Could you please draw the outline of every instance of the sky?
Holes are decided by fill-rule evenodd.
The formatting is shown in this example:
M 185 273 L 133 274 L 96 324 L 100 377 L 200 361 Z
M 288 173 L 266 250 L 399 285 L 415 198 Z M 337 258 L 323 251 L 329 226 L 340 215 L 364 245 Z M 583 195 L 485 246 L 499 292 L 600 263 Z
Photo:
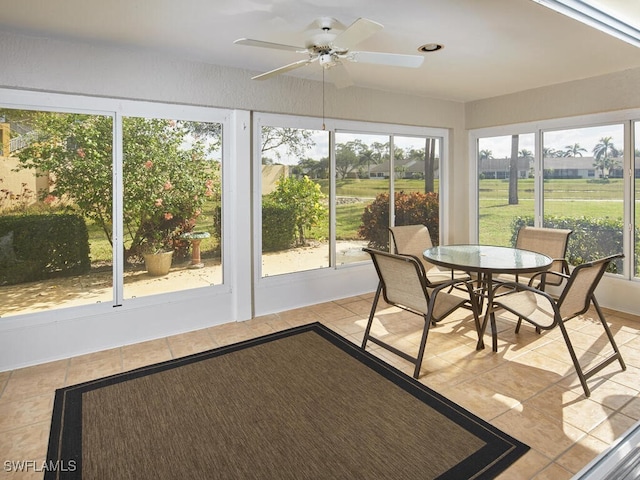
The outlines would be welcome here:
M 623 135 L 624 131 L 623 125 L 617 124 L 615 125 L 609 125 L 593 127 L 585 127 L 577 129 L 569 129 L 554 131 L 547 131 L 543 133 L 544 147 L 556 150 L 565 150 L 567 146 L 577 143 L 586 150 L 582 156 L 592 156 L 593 149 L 602 137 L 612 137 L 612 142 L 617 149 L 621 150 L 624 145 Z M 506 136 L 482 138 L 479 142 L 479 150 L 490 150 L 494 158 L 501 158 L 510 157 L 511 145 L 511 135 Z M 530 134 L 522 134 L 520 137 L 519 150 L 525 149 L 535 153 L 534 134 Z

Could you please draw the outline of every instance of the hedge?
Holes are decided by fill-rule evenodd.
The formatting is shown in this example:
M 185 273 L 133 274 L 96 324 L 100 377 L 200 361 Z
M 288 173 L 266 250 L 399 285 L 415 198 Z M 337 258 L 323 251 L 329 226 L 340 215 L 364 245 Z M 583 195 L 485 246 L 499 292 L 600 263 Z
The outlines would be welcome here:
M 295 205 L 289 205 L 276 202 L 267 197 L 263 197 L 262 210 L 262 248 L 263 252 L 284 250 L 290 248 L 295 241 L 296 225 L 296 209 Z
M 57 214 L 55 215 L 38 215 L 0 216 L 0 285 L 15 284 L 61 276 L 69 276 L 88 272 L 91 266 L 89 240 L 86 224 L 81 216 L 70 214 Z
M 569 238 L 567 253 L 567 260 L 572 265 L 577 265 L 611 255 L 623 253 L 623 242 L 624 224 L 621 219 L 577 217 L 545 217 L 544 226 L 549 228 L 570 229 L 572 233 Z M 515 245 L 517 233 L 521 226 L 525 225 L 534 226 L 534 217 L 516 217 L 512 223 L 512 245 Z M 622 273 L 622 258 L 610 265 L 608 272 L 613 273 Z M 640 245 L 636 242 L 635 271 L 638 272 L 638 263 L 640 255 Z M 640 229 L 636 227 L 636 238 L 640 238 Z
M 395 193 L 395 226 L 423 224 L 428 227 L 433 245 L 439 245 L 439 196 L 435 193 L 412 192 L 408 193 L 401 191 Z M 368 241 L 369 247 L 387 251 L 389 247 L 389 193 L 382 193 L 377 195 L 373 202 L 365 207 L 362 217 L 362 222 L 357 234 Z

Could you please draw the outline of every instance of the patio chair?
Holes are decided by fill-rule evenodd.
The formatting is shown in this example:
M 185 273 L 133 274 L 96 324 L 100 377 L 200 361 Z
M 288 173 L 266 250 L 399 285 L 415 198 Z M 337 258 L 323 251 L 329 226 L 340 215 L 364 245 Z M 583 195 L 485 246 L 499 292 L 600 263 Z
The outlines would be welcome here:
M 553 259 L 553 263 L 547 272 L 555 272 L 569 275 L 569 267 L 566 258 L 566 254 L 568 243 L 568 239 L 573 230 L 565 229 L 560 229 L 526 226 L 520 228 L 517 235 L 515 248 L 532 251 L 543 254 Z M 538 284 L 534 287 L 544 290 L 547 285 L 552 286 L 560 286 L 565 278 L 561 276 L 550 275 L 542 274 L 538 280 Z M 511 282 L 529 283 L 532 277 L 523 275 L 518 276 L 505 274 L 502 274 L 493 279 L 496 283 Z
M 444 290 L 457 283 L 466 283 L 459 280 L 451 280 L 441 283 L 430 292 L 427 289 L 423 264 L 418 258 L 407 255 L 400 255 L 366 248 L 363 250 L 370 254 L 379 278 L 379 282 L 370 313 L 361 348 L 364 350 L 369 340 L 401 357 L 415 365 L 413 377 L 418 378 L 423 358 L 430 325 L 444 319 L 467 301 L 465 298 L 448 293 Z M 424 325 L 418 352 L 415 357 L 374 336 L 372 332 L 372 326 L 381 294 L 387 303 L 423 317 Z M 473 310 L 476 332 L 480 332 L 480 326 L 477 309 Z M 471 299 L 475 297 L 469 291 Z
M 549 330 L 559 326 L 577 374 L 586 396 L 591 396 L 586 380 L 613 362 L 619 361 L 621 368 L 625 370 L 626 366 L 594 294 L 596 288 L 609 264 L 615 259 L 622 258 L 623 254 L 618 254 L 580 265 L 574 268 L 570 276 L 555 272 L 551 273 L 546 272 L 548 276 L 555 275 L 562 277 L 567 281 L 560 296 L 556 299 L 546 292 L 528 285 L 515 282 L 504 285 L 515 289 L 515 293 L 499 297 L 494 302 L 495 307 L 504 309 L 518 316 L 517 333 L 523 319 L 535 326 L 536 329 Z M 614 351 L 596 365 L 587 370 L 583 371 L 575 352 L 565 325 L 567 321 L 586 312 L 589 308 L 592 303 L 594 307 L 599 320 Z
M 419 259 L 423 266 L 425 271 L 427 284 L 430 288 L 439 284 L 453 280 L 460 280 L 469 281 L 471 278 L 467 273 L 455 271 L 438 267 L 424 260 L 422 253 L 425 250 L 433 246 L 429 230 L 425 225 L 415 225 L 395 226 L 389 228 L 392 238 L 394 247 L 390 251 L 403 255 L 411 255 Z

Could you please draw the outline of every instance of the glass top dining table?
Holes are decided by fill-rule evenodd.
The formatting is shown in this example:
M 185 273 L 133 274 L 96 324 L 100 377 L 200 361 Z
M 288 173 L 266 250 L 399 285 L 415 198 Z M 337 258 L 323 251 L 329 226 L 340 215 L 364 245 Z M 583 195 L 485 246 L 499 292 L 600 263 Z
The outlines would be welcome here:
M 496 287 L 493 281 L 493 274 L 520 274 L 542 272 L 550 268 L 553 262 L 551 258 L 545 255 L 531 251 L 509 247 L 468 244 L 466 245 L 445 245 L 429 248 L 423 252 L 424 259 L 434 265 L 477 274 L 481 287 L 479 295 L 487 298 L 487 307 L 479 336 L 477 348 L 480 349 L 484 348 L 483 337 L 488 322 L 491 321 L 493 350 L 497 352 L 497 339 L 493 303 Z

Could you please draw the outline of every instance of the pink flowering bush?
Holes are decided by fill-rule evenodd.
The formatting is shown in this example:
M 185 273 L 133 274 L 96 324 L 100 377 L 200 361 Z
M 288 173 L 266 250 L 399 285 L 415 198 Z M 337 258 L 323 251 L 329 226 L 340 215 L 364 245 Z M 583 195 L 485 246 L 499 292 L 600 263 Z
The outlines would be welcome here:
M 218 162 L 205 158 L 219 138 L 215 131 L 215 125 L 159 119 L 124 117 L 123 122 L 123 211 L 125 258 L 138 258 L 143 252 L 167 249 L 186 249 L 187 245 L 177 239 L 180 234 L 193 230 L 206 202 L 220 200 L 220 171 Z M 33 128 L 39 132 L 38 141 L 21 151 L 19 155 L 21 167 L 47 173 L 52 181 L 48 190 L 39 193 L 43 201 L 49 203 L 53 199 L 66 199 L 71 207 L 102 228 L 109 242 L 113 243 L 113 121 L 109 116 L 39 112 L 33 116 Z M 203 133 L 203 126 L 213 128 Z

